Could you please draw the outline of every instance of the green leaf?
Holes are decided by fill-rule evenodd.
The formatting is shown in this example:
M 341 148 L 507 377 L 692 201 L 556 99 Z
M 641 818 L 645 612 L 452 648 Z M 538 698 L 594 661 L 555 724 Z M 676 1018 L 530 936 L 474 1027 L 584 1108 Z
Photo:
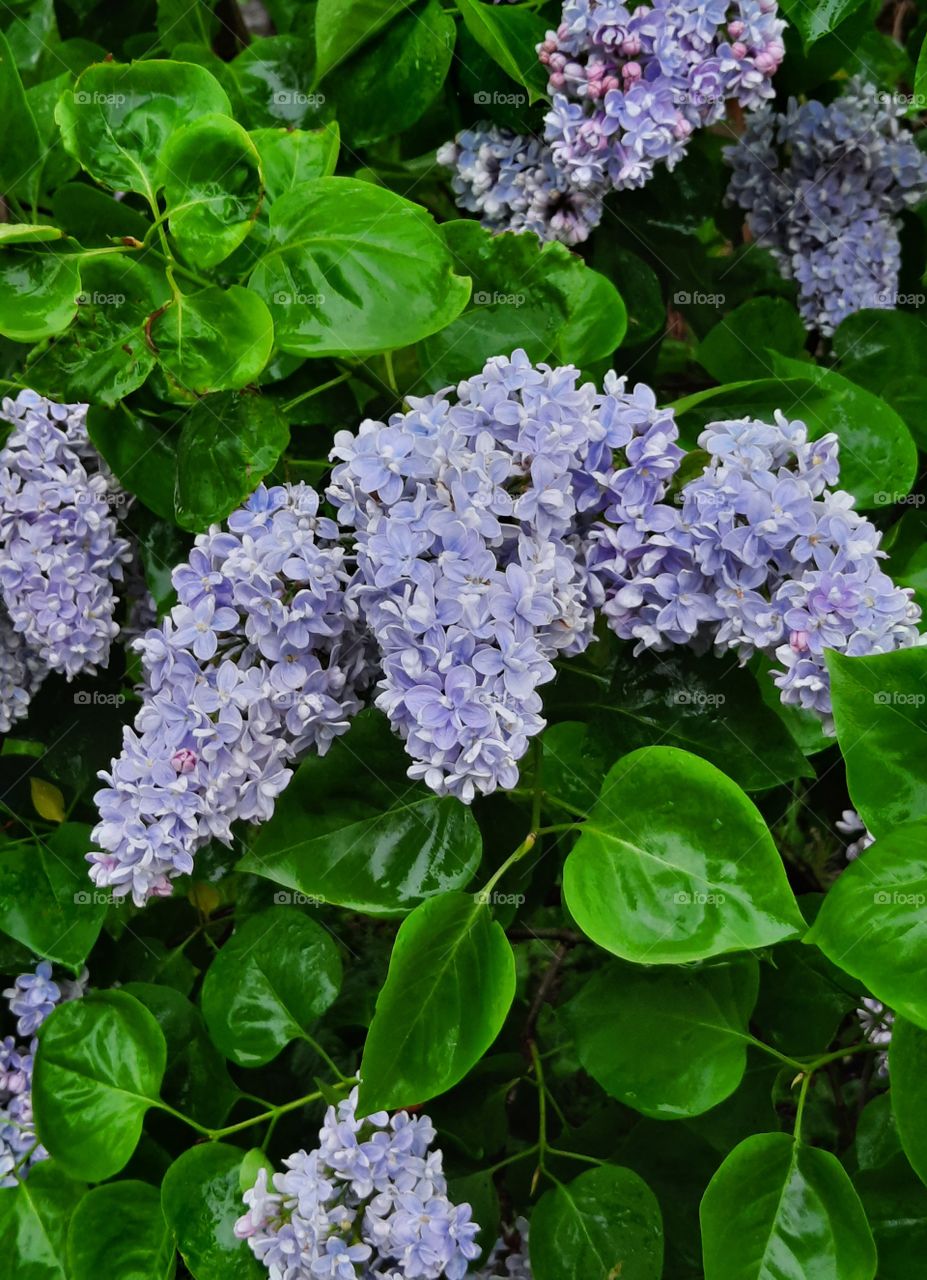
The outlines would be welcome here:
M 79 1204 L 71 1220 L 68 1238 L 69 1280 L 96 1280 L 108 1274 L 123 1280 L 167 1280 L 174 1273 L 174 1246 L 170 1231 L 162 1213 L 159 1191 L 146 1183 L 128 1179 L 92 1189 Z
M 234 1224 L 244 1211 L 239 1184 L 239 1171 L 244 1154 L 241 1149 L 217 1142 L 193 1147 L 178 1158 L 165 1173 L 161 1193 L 163 1214 L 175 1235 L 178 1248 L 194 1280 L 266 1280 L 266 1271 L 250 1251 L 247 1242 L 234 1237 Z
M 279 199 L 301 183 L 332 175 L 337 163 L 340 141 L 338 123 L 334 122 L 316 130 L 289 130 L 285 128 L 265 128 L 253 130 L 250 136 L 256 147 L 260 158 L 267 198 L 271 201 Z
M 149 509 L 168 521 L 174 519 L 175 449 L 171 435 L 159 429 L 151 419 L 124 403 L 112 409 L 90 405 L 87 415 L 87 431 L 92 442 L 126 490 L 138 496 Z
M 195 64 L 162 60 L 147 60 L 126 65 L 111 61 L 92 65 L 80 75 L 73 89 L 64 91 L 55 112 L 66 148 L 97 181 L 111 189 L 139 192 L 154 206 L 162 152 L 171 133 L 187 122 L 210 113 L 229 114 L 231 105 L 223 89 L 209 72 Z
M 326 109 L 326 96 L 312 90 L 313 62 L 311 44 L 306 40 L 290 34 L 254 38 L 230 65 L 244 105 L 243 123 L 250 128 L 284 125 L 288 127 L 303 128 L 319 123 L 331 111 Z
M 469 295 L 469 281 L 454 274 L 454 259 L 444 246 L 431 216 L 418 206 L 382 188 L 349 178 L 325 178 L 299 185 L 272 205 L 270 212 L 272 243 L 250 278 L 251 285 L 272 310 L 279 349 L 301 356 L 362 355 L 409 345 L 446 326 L 463 308 Z
M 924 1274 L 927 1249 L 927 1190 L 917 1178 L 903 1156 L 898 1155 L 883 1168 L 864 1171 L 855 1177 L 854 1182 L 870 1224 L 878 1254 L 878 1280 L 916 1280 Z
M 560 280 L 569 301 L 567 323 L 558 335 L 556 353 L 559 360 L 582 367 L 609 357 L 623 343 L 628 327 L 628 315 L 621 295 L 609 278 L 587 267 L 581 271 L 552 272 L 554 280 Z
M 61 1168 L 95 1182 L 107 1179 L 122 1170 L 136 1148 L 146 1111 L 156 1102 L 166 1060 L 166 1043 L 155 1019 L 137 1000 L 122 991 L 92 991 L 80 999 L 59 1005 L 40 1029 L 32 1092 L 37 1133 Z
M 334 1001 L 341 983 L 341 961 L 339 951 L 327 930 L 297 909 L 278 906 L 247 919 L 214 959 L 204 979 L 201 1002 L 211 1039 L 226 1057 L 240 1066 L 258 1066 L 272 1060 L 286 1044 L 302 1035 Z
M 11 1188 L 0 1189 L 0 1238 L 11 1262 L 15 1259 L 15 1280 L 74 1280 L 68 1268 L 67 1255 L 68 1226 L 75 1209 L 86 1191 L 85 1185 L 71 1179 L 52 1162 L 42 1162 L 30 1169 L 28 1178 Z
M 7 223 L 0 225 L 0 245 L 7 245 L 15 243 L 46 242 L 63 238 L 66 234 L 62 229 L 52 225 L 44 224 Z
M 65 823 L 49 834 L 36 839 L 35 843 L 9 848 L 0 843 L 0 929 L 40 956 L 76 970 L 84 963 L 100 932 L 106 913 L 106 894 L 95 892 L 87 876 L 86 852 L 90 846 L 89 827 L 78 823 Z
M 16 342 L 32 343 L 59 333 L 68 327 L 76 315 L 81 288 L 80 259 L 76 256 L 50 251 L 33 251 L 2 249 L 0 253 L 0 335 Z
M 925 37 L 920 50 L 916 66 L 914 87 L 915 93 L 915 106 L 920 110 L 924 110 L 927 105 L 927 37 Z
M 816 944 L 833 963 L 863 981 L 873 994 L 919 1025 L 927 1027 L 927 996 L 910 977 L 927 963 L 927 931 L 924 927 L 924 906 L 927 901 L 927 821 L 907 823 L 878 838 L 862 859 L 854 860 L 833 884 L 805 941 Z
M 515 994 L 515 966 L 513 953 L 502 929 L 477 896 L 451 892 L 422 903 L 402 922 L 393 948 L 387 979 L 379 994 L 362 1059 L 359 1113 L 368 1114 L 380 1109 L 394 1109 L 430 1099 L 460 1081 L 493 1043 L 505 1020 Z
M 113 256 L 87 259 L 81 267 L 82 288 L 75 321 L 63 334 L 32 354 L 29 370 L 30 386 L 62 402 L 91 401 L 108 407 L 117 404 L 146 380 L 156 360 L 144 336 L 145 319 L 169 298 L 170 292 L 164 273 L 148 262 Z
M 697 361 L 720 383 L 731 382 L 748 377 L 763 379 L 773 373 L 769 348 L 789 356 L 798 356 L 804 349 L 806 335 L 803 323 L 795 307 L 784 298 L 760 296 L 749 300 L 728 313 L 708 333 L 698 346 Z
M 161 43 L 168 52 L 173 52 L 177 45 L 184 43 L 195 43 L 211 48 L 213 38 L 219 24 L 214 14 L 215 0 L 157 0 L 157 28 Z
M 12 52 L 5 36 L 0 32 L 0 116 L 4 123 L 5 133 L 3 146 L 0 150 L 0 189 L 4 193 L 21 192 L 30 204 L 35 200 L 43 152 L 35 119 L 29 107 Z
M 162 161 L 162 179 L 171 235 L 184 258 L 199 268 L 211 267 L 227 258 L 248 235 L 258 214 L 263 194 L 259 153 L 247 132 L 236 122 L 223 115 L 207 115 L 199 118 L 172 134 L 164 150 Z
M 328 85 L 346 142 L 355 148 L 365 147 L 406 130 L 420 118 L 438 95 L 449 71 L 453 54 L 456 32 L 454 21 L 437 0 L 426 0 L 424 6 L 408 10 L 388 26 L 381 38 L 358 53 Z M 377 104 L 376 110 L 370 110 L 373 102 Z
M 548 22 L 540 13 L 528 6 L 492 6 L 477 0 L 455 0 L 467 29 L 476 41 L 509 76 L 528 90 L 528 104 L 543 99 L 546 91 L 547 75 L 537 56 L 537 45 L 543 42 L 547 34 Z
M 256 381 L 270 358 L 274 340 L 274 325 L 269 311 L 257 294 L 241 286 L 233 285 L 227 289 L 211 286 L 194 294 L 177 296 L 151 318 L 148 327 L 149 339 L 162 365 L 181 387 L 200 395 L 213 391 L 238 390 Z
M 230 1109 L 240 1094 L 229 1076 L 225 1061 L 210 1040 L 200 1011 L 180 992 L 171 987 L 152 983 L 132 982 L 122 988 L 146 1006 L 158 1021 L 168 1047 L 168 1066 L 162 1089 L 164 1097 L 180 1111 L 208 1127 L 219 1127 L 224 1124 Z
M 565 865 L 563 884 L 567 906 L 580 926 L 596 943 L 622 958 L 640 963 L 680 963 L 729 952 L 766 946 L 793 935 L 804 927 L 777 851 L 762 816 L 737 785 L 707 762 L 675 748 L 651 747 L 629 754 L 613 767 Z
M 787 20 L 794 25 L 800 34 L 806 50 L 833 31 L 863 4 L 865 0 L 816 0 L 812 5 L 805 0 L 782 0 L 782 11 Z
M 826 653 L 837 738 L 846 763 L 848 789 L 855 808 L 872 834 L 879 836 L 908 821 L 927 816 L 927 649 L 913 647 L 882 655 L 850 657 L 831 651 Z
M 407 7 L 404 0 L 318 0 L 315 10 L 316 76 L 320 81 L 342 61 L 355 53 L 384 26 Z
M 595 974 L 564 1009 L 583 1068 L 611 1095 L 641 1113 L 656 1118 L 688 1117 L 708 1110 L 733 1093 L 742 1079 L 746 1064 L 747 1026 L 758 992 L 758 966 L 754 959 L 749 957 L 695 970 L 664 968 L 631 969 L 614 962 Z
M 151 224 L 124 200 L 117 200 L 110 193 L 84 183 L 69 182 L 58 188 L 52 199 L 52 208 L 55 219 L 68 234 L 78 240 L 84 248 L 108 247 L 128 236 L 142 242 Z
M 876 1251 L 863 1208 L 845 1170 L 831 1153 L 799 1143 L 785 1133 L 754 1134 L 736 1147 L 713 1176 L 700 1207 L 705 1280 L 807 1280 L 813 1276 L 828 1280 L 872 1280 L 876 1270 Z
M 922 1182 L 927 1183 L 927 1127 L 925 1123 L 927 1096 L 927 1031 L 901 1017 L 896 1017 L 893 1027 L 889 1056 L 889 1069 L 891 1081 L 891 1102 L 902 1147 L 908 1160 Z
M 223 519 L 247 497 L 273 468 L 289 442 L 289 428 L 277 405 L 267 397 L 251 393 L 229 393 L 199 401 L 185 416 L 177 448 L 176 517 L 181 527 L 197 531 Z
M 422 784 L 410 784 L 406 776 L 408 757 L 383 716 L 373 711 L 359 715 L 347 737 L 336 740 L 324 757 L 307 756 L 278 802 L 272 820 L 262 826 L 238 869 L 266 877 L 302 895 L 368 914 L 404 914 L 428 897 L 465 886 L 481 861 L 481 836 L 470 808 L 449 797 L 440 798 Z
M 623 1280 L 660 1280 L 663 1261 L 663 1233 L 659 1205 L 646 1183 L 629 1169 L 609 1164 L 583 1173 L 568 1184 L 561 1184 L 545 1193 L 532 1215 L 530 1241 L 531 1270 L 535 1280 Z
M 804 1056 L 816 1055 L 835 1038 L 838 1029 L 848 1014 L 858 1007 L 865 989 L 832 964 L 816 949 L 796 942 L 779 944 L 762 967 L 759 998 L 752 1019 L 763 1041 L 783 1053 Z

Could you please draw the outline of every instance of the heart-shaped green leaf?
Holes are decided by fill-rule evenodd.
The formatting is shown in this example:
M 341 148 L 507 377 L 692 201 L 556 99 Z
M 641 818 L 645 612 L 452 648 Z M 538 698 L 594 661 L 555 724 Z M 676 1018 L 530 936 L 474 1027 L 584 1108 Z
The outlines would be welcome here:
M 304 130 L 280 128 L 265 128 L 253 130 L 250 135 L 259 153 L 267 198 L 271 201 L 278 199 L 303 182 L 329 176 L 333 173 L 337 163 L 340 141 L 338 124 L 334 122 L 316 130 Z
M 66 329 L 76 315 L 81 291 L 80 257 L 52 251 L 31 251 L 19 249 L 1 249 L 0 254 L 0 334 L 16 342 L 32 343 L 59 333 Z
M 271 315 L 259 296 L 249 289 L 234 285 L 227 289 L 211 286 L 195 294 L 178 295 L 151 318 L 148 327 L 149 338 L 160 362 L 181 387 L 200 395 L 213 391 L 237 390 L 255 382 L 270 358 L 274 340 L 274 327 Z
M 0 1189 L 0 1239 L 9 1258 L 15 1260 L 15 1274 L 18 1280 L 74 1280 L 68 1267 L 67 1248 L 68 1229 L 72 1214 L 86 1192 L 86 1185 L 73 1180 L 52 1162 L 42 1162 L 30 1169 L 28 1178 L 18 1183 L 15 1187 Z
M 234 1236 L 234 1223 L 246 1210 L 239 1184 L 239 1173 L 244 1154 L 241 1149 L 218 1143 L 193 1147 L 179 1157 L 165 1173 L 161 1193 L 163 1214 L 177 1238 L 177 1246 L 194 1280 L 266 1280 L 267 1272 L 250 1251 L 247 1242 Z
M 110 1274 L 124 1280 L 169 1280 L 174 1271 L 175 1252 L 171 1233 L 162 1213 L 159 1190 L 148 1184 L 133 1179 L 106 1184 L 91 1190 L 79 1204 L 71 1220 L 68 1238 L 69 1280 L 98 1280 L 101 1275 Z

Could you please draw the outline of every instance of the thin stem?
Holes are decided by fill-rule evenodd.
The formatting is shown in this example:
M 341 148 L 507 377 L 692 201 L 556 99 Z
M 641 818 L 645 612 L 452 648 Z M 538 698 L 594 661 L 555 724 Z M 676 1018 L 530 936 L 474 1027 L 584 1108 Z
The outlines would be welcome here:
M 282 407 L 284 411 L 288 412 L 303 402 L 344 382 L 354 376 L 352 371 L 346 371 L 324 383 L 305 392 L 284 403 Z
M 491 877 L 478 896 L 483 899 L 488 899 L 495 886 L 508 869 L 529 852 L 533 848 L 537 838 L 537 833 L 531 830 L 522 843 L 503 863 Z
M 261 1123 L 275 1120 L 285 1114 L 298 1109 L 322 1098 L 322 1091 L 317 1091 L 287 1103 L 277 1105 L 262 1113 L 235 1124 L 216 1129 L 209 1129 L 160 1100 L 155 1104 L 158 1108 L 175 1117 L 206 1137 L 213 1141 L 242 1131 Z M 346 1088 L 350 1082 L 344 1080 L 331 1087 L 337 1090 Z
M 355 1077 L 344 1074 L 330 1056 L 314 1038 L 303 1030 L 300 1034 L 304 1040 L 326 1064 L 329 1068 L 338 1078 L 341 1083 L 345 1083 L 350 1081 L 352 1085 L 357 1082 Z
M 399 394 L 398 389 L 393 362 L 392 353 L 388 351 L 384 353 L 384 362 L 388 386 L 397 398 Z
M 522 1159 L 529 1157 L 537 1152 L 539 1148 L 537 1142 L 531 1146 L 519 1152 L 507 1157 L 486 1169 L 485 1172 L 491 1175 L 495 1173 L 499 1170 Z
M 603 1166 L 606 1162 L 598 1158 L 575 1152 L 571 1152 L 548 1146 L 547 1151 L 549 1155 L 590 1163 L 599 1166 Z
M 546 1110 L 547 1094 L 542 1065 L 536 1042 L 532 1039 L 529 1043 L 529 1047 L 536 1081 L 538 1086 L 539 1121 L 538 1166 L 540 1171 L 545 1171 L 545 1157 L 548 1149 L 547 1142 L 547 1114 Z
M 813 1071 L 809 1070 L 803 1077 L 796 1114 L 794 1129 L 794 1137 L 797 1144 L 801 1142 L 801 1129 L 803 1116 L 808 1092 L 813 1076 Z

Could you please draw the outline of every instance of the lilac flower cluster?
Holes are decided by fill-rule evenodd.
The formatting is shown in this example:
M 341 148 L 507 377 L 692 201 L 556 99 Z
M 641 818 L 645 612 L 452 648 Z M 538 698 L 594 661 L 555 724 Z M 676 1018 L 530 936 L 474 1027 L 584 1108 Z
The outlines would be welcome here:
M 602 218 L 602 194 L 577 188 L 554 162 L 550 147 L 538 139 L 485 123 L 459 132 L 454 140 L 443 145 L 437 153 L 437 162 L 453 170 L 452 185 L 459 207 L 481 215 L 483 225 L 495 231 L 533 231 L 542 241 L 557 240 L 571 246 L 582 243 Z
M 113 501 L 122 497 L 86 437 L 85 406 L 55 404 L 26 390 L 16 400 L 4 399 L 1 415 L 14 426 L 0 453 L 0 597 L 14 631 L 22 638 L 28 654 L 8 646 L 3 668 L 5 693 L 0 702 L 0 720 L 7 721 L 22 713 L 41 669 L 62 672 L 68 679 L 106 664 L 112 640 L 119 630 L 113 616 L 117 604 L 113 584 L 120 582 L 130 554 L 128 542 L 118 536 Z M 15 679 L 19 665 L 26 668 L 22 679 Z
M 288 765 L 310 747 L 323 753 L 359 707 L 358 690 L 367 670 L 364 649 L 354 627 L 344 589 L 348 578 L 334 522 L 319 515 L 319 496 L 305 484 L 266 488 L 262 485 L 226 523 L 198 536 L 189 559 L 172 573 L 178 602 L 160 626 L 136 641 L 146 678 L 143 703 L 132 728 L 125 728 L 122 754 L 101 777 L 108 785 L 95 796 L 101 817 L 92 835 L 99 852 L 89 854 L 92 880 L 142 905 L 149 896 L 170 894 L 172 878 L 192 871 L 194 851 L 213 838 L 229 844 L 235 820 L 266 821 L 292 773 Z
M 660 0 L 634 8 L 609 0 L 565 0 L 560 25 L 539 48 L 539 57 L 548 66 L 552 106 L 546 118 L 546 135 L 556 163 L 577 187 L 623 189 L 644 186 L 659 162 L 671 169 L 683 156 L 692 131 L 722 119 L 727 99 L 736 99 L 743 107 L 754 107 L 773 95 L 771 78 L 782 60 L 784 23 L 778 18 L 776 0 Z
M 48 672 L 47 668 L 29 647 L 22 635 L 17 632 L 6 614 L 0 611 L 0 733 L 8 733 L 14 723 L 26 716 L 32 698 L 39 688 Z
M 898 588 L 881 569 L 880 531 L 854 510 L 850 494 L 829 488 L 838 478 L 837 441 L 831 434 L 809 443 L 805 426 L 776 414 L 775 425 L 747 419 L 709 424 L 698 440 L 711 459 L 706 470 L 682 488 L 675 507 L 663 507 L 662 528 L 640 539 L 628 538 L 626 529 L 605 527 L 594 536 L 589 563 L 606 593 L 605 611 L 617 635 L 637 641 L 637 649 L 689 644 L 699 648 L 736 649 L 743 661 L 759 650 L 778 662 L 774 677 L 784 702 L 815 710 L 827 721 L 831 709 L 825 648 L 855 656 L 883 652 L 920 643 L 915 621 L 921 616 L 909 590 Z
M 756 240 L 773 251 L 784 274 L 798 282 L 800 310 L 807 327 L 830 334 L 847 315 L 864 308 L 895 308 L 901 259 L 898 214 L 927 196 L 927 158 L 901 123 L 905 106 L 874 86 L 855 78 L 841 97 L 827 106 L 813 99 L 800 106 L 792 99 L 782 115 L 765 108 L 748 119 L 747 129 L 738 144 L 725 152 L 734 170 L 727 197 L 746 211 L 748 227 Z
M 626 395 L 623 380 L 607 374 L 604 396 L 590 383 L 577 387 L 578 370 L 533 365 L 522 350 L 488 360 L 481 374 L 459 384 L 455 403 L 447 392 L 409 401 L 410 411 L 393 415 L 387 424 L 366 419 L 357 433 L 336 434 L 330 499 L 356 538 L 357 572 L 350 588 L 379 651 L 382 673 L 375 704 L 385 711 L 413 760 L 409 776 L 470 803 L 475 794 L 514 786 L 528 741 L 544 727 L 538 688 L 554 677 L 553 658 L 581 652 L 591 640 L 594 601 L 584 563 L 583 531 L 596 514 L 621 502 L 642 502 L 660 468 L 674 467 L 681 452 L 664 438 L 664 420 L 645 387 Z M 616 471 L 612 451 L 626 449 L 627 469 Z
M 505 1230 L 503 1235 L 498 1239 L 486 1261 L 486 1265 L 474 1276 L 472 1280 L 496 1280 L 500 1278 L 507 1280 L 534 1280 L 528 1253 L 529 1224 L 525 1218 L 517 1218 L 513 1230 Z
M 885 1079 L 889 1072 L 888 1050 L 892 1040 L 894 1017 L 894 1012 L 877 999 L 872 997 L 861 997 L 861 1006 L 856 1011 L 857 1016 L 864 1038 L 873 1044 L 885 1047 L 876 1056 L 876 1072 L 880 1078 Z
M 7 998 L 10 1011 L 17 1020 L 16 1031 L 20 1041 L 9 1035 L 0 1041 L 0 1187 L 12 1187 L 27 1174 L 33 1164 L 48 1157 L 48 1152 L 37 1141 L 32 1112 L 31 1087 L 34 1059 L 37 1047 L 36 1032 L 57 1004 L 83 996 L 88 977 L 86 969 L 79 979 L 53 979 L 51 963 L 42 960 L 33 973 L 20 974 L 12 986 L 1 993 Z
M 296 1152 L 284 1161 L 285 1171 L 273 1174 L 271 1190 L 266 1169 L 261 1169 L 254 1187 L 243 1195 L 248 1211 L 236 1222 L 235 1235 L 245 1240 L 274 1280 L 452 1280 L 460 1280 L 480 1251 L 474 1240 L 478 1230 L 467 1204 L 455 1205 L 448 1199 L 440 1150 L 429 1151 L 436 1133 L 428 1117 L 379 1112 L 362 1119 L 356 1116 L 357 1089 L 348 1099 L 328 1109 L 316 1150 Z

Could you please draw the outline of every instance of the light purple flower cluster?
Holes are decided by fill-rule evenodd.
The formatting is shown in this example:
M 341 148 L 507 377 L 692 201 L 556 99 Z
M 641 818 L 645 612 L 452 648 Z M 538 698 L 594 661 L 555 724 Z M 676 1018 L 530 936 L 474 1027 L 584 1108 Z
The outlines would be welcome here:
M 609 623 L 620 637 L 637 640 L 637 649 L 689 644 L 699 648 L 736 649 L 743 661 L 761 650 L 779 663 L 773 675 L 784 702 L 815 710 L 827 721 L 831 708 L 824 651 L 829 648 L 852 656 L 884 652 L 920 643 L 916 625 L 920 612 L 910 590 L 898 588 L 881 569 L 880 532 L 855 510 L 851 494 L 829 488 L 838 478 L 837 439 L 832 434 L 808 443 L 805 425 L 776 414 L 775 425 L 748 419 L 709 424 L 698 443 L 712 458 L 706 470 L 681 488 L 675 507 L 664 506 L 662 528 L 641 540 L 622 543 L 622 529 L 606 528 L 596 534 L 589 564 L 604 586 Z
M 33 1164 L 48 1157 L 48 1151 L 38 1143 L 33 1120 L 31 1090 L 34 1057 L 37 1047 L 36 1032 L 58 1004 L 84 995 L 88 975 L 85 969 L 79 979 L 53 979 L 51 963 L 42 960 L 34 972 L 19 975 L 12 986 L 1 993 L 7 998 L 10 1011 L 17 1020 L 16 1030 L 20 1040 L 8 1035 L 0 1041 L 0 1187 L 12 1187 L 26 1175 Z
M 0 598 L 15 632 L 22 637 L 28 655 L 9 647 L 2 662 L 4 691 L 0 703 L 0 721 L 7 722 L 23 712 L 42 669 L 61 672 L 69 679 L 82 672 L 92 673 L 107 663 L 110 646 L 119 629 L 113 618 L 117 603 L 113 585 L 121 581 L 130 553 L 128 543 L 118 535 L 113 506 L 122 496 L 87 439 L 84 406 L 55 404 L 27 390 L 15 400 L 4 399 L 1 416 L 14 424 L 0 454 Z M 26 667 L 22 679 L 15 678 L 22 664 Z
M 566 173 L 556 166 L 550 147 L 537 138 L 521 135 L 492 124 L 485 123 L 461 131 L 453 141 L 444 144 L 438 151 L 437 162 L 453 170 L 452 185 L 459 207 L 481 215 L 483 225 L 494 231 L 533 231 L 542 241 L 557 240 L 571 246 L 584 242 L 602 217 L 602 198 L 598 192 L 582 190 L 571 183 Z
M 727 197 L 746 211 L 748 225 L 756 241 L 772 250 L 784 274 L 798 282 L 800 310 L 807 327 L 829 334 L 847 315 L 864 308 L 894 308 L 897 304 L 900 251 L 898 213 L 927 196 L 927 158 L 901 123 L 906 106 L 870 84 L 854 78 L 842 96 L 827 106 L 813 99 L 800 106 L 792 99 L 785 113 L 777 114 L 767 108 L 749 118 L 744 136 L 725 153 L 734 170 Z
M 330 499 L 356 538 L 357 573 L 351 589 L 379 651 L 382 673 L 376 701 L 403 739 L 413 762 L 408 775 L 465 801 L 517 783 L 518 761 L 544 725 L 538 688 L 554 677 L 553 658 L 581 652 L 591 640 L 594 602 L 584 562 L 583 531 L 594 516 L 617 501 L 641 499 L 655 473 L 667 464 L 660 415 L 645 388 L 627 396 L 623 381 L 607 374 L 604 396 L 590 383 L 579 386 L 575 367 L 534 366 L 523 351 L 488 360 L 482 373 L 458 385 L 454 402 L 447 391 L 410 401 L 410 411 L 393 415 L 387 424 L 366 419 L 358 432 L 336 434 Z M 627 449 L 628 469 L 616 473 L 613 450 Z
M 100 851 L 89 854 L 92 880 L 142 905 L 149 896 L 170 894 L 172 878 L 192 871 L 194 851 L 213 838 L 229 844 L 234 821 L 266 821 L 290 777 L 292 760 L 311 747 L 323 753 L 359 707 L 358 688 L 366 673 L 365 651 L 355 631 L 344 590 L 348 577 L 335 523 L 319 515 L 319 496 L 305 484 L 266 488 L 262 485 L 226 523 L 198 536 L 188 561 L 172 573 L 179 601 L 160 626 L 135 642 L 147 677 L 143 703 L 132 728 L 125 728 L 122 754 L 101 777 L 108 785 L 95 796 L 101 818 L 92 835 Z
M 22 635 L 17 632 L 6 614 L 0 609 L 0 734 L 8 732 L 14 723 L 26 716 L 32 698 L 39 688 L 48 672 L 47 668 L 28 646 Z
M 840 818 L 835 823 L 837 830 L 843 835 L 856 837 L 845 846 L 844 855 L 847 862 L 855 861 L 861 854 L 875 842 L 875 838 L 869 831 L 856 810 L 851 808 L 844 810 Z
M 552 106 L 546 118 L 546 137 L 552 148 L 554 161 L 580 189 L 623 189 L 644 186 L 660 162 L 671 169 L 683 156 L 692 131 L 722 119 L 728 98 L 753 108 L 772 96 L 771 78 L 782 60 L 784 23 L 778 18 L 776 0 L 660 0 L 651 5 L 628 6 L 609 0 L 565 0 L 560 25 L 539 48 L 539 57 L 548 67 Z
M 261 1169 L 254 1187 L 243 1195 L 248 1211 L 236 1222 L 235 1234 L 243 1239 L 276 1280 L 461 1280 L 480 1251 L 474 1240 L 478 1230 L 468 1204 L 454 1205 L 448 1198 L 440 1150 L 429 1151 L 436 1133 L 428 1117 L 379 1112 L 362 1119 L 356 1116 L 357 1089 L 348 1099 L 328 1109 L 316 1150 L 296 1152 L 284 1161 L 285 1171 L 273 1174 L 271 1190 L 266 1169 Z
M 528 1252 L 529 1222 L 521 1217 L 516 1220 L 513 1230 L 504 1229 L 504 1233 L 496 1242 L 486 1261 L 486 1266 L 473 1276 L 473 1280 L 534 1280 Z

